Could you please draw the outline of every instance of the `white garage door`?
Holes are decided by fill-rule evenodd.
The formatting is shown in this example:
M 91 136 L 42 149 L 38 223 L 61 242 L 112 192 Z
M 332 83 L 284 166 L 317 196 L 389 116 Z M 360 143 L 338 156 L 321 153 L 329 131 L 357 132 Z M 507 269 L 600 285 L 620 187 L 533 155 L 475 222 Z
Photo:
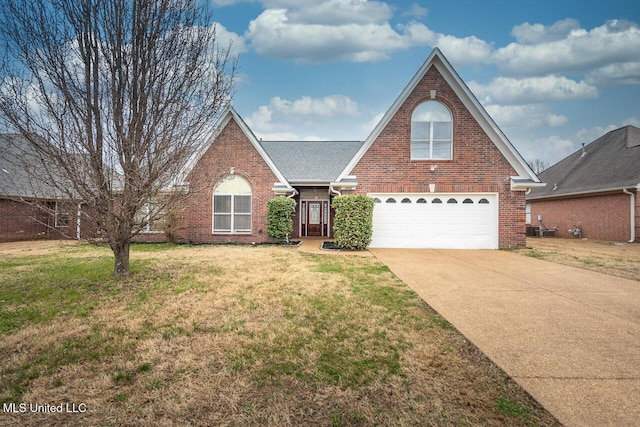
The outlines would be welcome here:
M 498 194 L 473 193 L 465 194 L 457 193 L 445 194 L 441 193 L 423 194 L 397 193 L 399 194 L 369 194 L 374 200 L 373 227 L 372 241 L 370 247 L 377 248 L 431 248 L 454 249 L 498 249 Z

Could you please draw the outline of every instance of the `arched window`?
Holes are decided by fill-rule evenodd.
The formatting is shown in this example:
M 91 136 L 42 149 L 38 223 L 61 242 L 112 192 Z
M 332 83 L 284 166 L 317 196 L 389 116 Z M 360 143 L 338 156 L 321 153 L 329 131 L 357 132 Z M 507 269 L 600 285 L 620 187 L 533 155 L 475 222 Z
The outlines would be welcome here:
M 458 202 L 455 198 L 451 198 L 449 199 L 448 199 L 447 203 L 450 204 L 457 204 Z
M 401 202 L 402 203 L 411 203 L 411 200 L 408 198 L 403 198 Z
M 379 198 L 375 198 L 373 199 L 374 203 L 381 203 L 381 200 Z
M 251 192 L 251 188 L 248 182 L 240 176 L 235 175 L 231 175 L 219 181 L 214 189 L 213 196 L 213 234 L 251 234 L 251 215 L 252 209 Z
M 465 200 L 464 198 L 463 204 L 472 204 L 474 203 L 472 199 L 468 198 L 466 198 Z
M 426 204 L 428 202 L 423 198 L 419 198 L 416 203 L 422 204 Z
M 442 103 L 435 101 L 426 101 L 417 106 L 412 114 L 411 121 L 411 159 L 452 159 L 452 116 L 448 108 Z
M 396 200 L 393 198 L 388 198 L 386 201 L 386 203 L 396 203 Z
M 433 199 L 432 203 L 435 204 L 440 204 L 442 203 L 441 199 L 437 198 Z

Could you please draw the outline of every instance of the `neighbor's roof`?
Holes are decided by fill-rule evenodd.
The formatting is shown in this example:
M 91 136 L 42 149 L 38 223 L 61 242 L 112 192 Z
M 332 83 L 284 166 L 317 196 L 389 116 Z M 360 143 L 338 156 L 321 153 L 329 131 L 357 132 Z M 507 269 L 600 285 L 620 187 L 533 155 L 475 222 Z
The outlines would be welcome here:
M 635 187 L 640 185 L 640 129 L 633 126 L 626 126 L 607 133 L 544 171 L 540 175 L 540 179 L 547 183 L 545 187 L 533 189 L 526 199 L 535 199 L 591 193 Z
M 340 174 L 362 145 L 364 141 L 259 141 L 263 148 L 276 166 L 282 173 L 288 182 L 300 184 L 309 183 L 331 182 L 336 180 Z
M 18 134 L 0 134 L 0 195 L 15 198 L 26 198 L 53 199 L 60 198 L 61 194 L 52 186 L 48 184 L 47 171 L 43 170 L 38 155 L 24 137 Z

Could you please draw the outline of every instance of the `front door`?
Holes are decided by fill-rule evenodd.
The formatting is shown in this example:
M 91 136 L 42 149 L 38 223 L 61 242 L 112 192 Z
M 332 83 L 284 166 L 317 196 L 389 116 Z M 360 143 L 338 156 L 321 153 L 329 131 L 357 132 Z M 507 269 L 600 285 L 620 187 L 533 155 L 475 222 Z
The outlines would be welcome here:
M 308 202 L 307 205 L 308 212 L 307 213 L 307 236 L 322 236 L 322 202 Z

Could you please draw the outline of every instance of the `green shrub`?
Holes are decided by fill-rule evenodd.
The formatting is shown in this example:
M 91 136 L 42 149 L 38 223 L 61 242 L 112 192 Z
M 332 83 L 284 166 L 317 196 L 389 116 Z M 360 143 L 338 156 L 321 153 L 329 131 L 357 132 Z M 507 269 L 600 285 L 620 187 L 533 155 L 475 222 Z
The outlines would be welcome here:
M 295 200 L 281 196 L 270 200 L 267 203 L 268 212 L 267 219 L 267 232 L 269 236 L 274 238 L 281 242 L 289 242 L 289 236 L 293 230 L 293 224 L 292 217 L 295 211 L 296 205 Z
M 372 231 L 372 221 L 374 202 L 370 197 L 363 195 L 346 195 L 333 197 L 332 207 L 335 209 L 334 225 L 333 223 L 335 241 L 338 246 L 349 249 L 363 250 L 367 248 L 371 241 Z

